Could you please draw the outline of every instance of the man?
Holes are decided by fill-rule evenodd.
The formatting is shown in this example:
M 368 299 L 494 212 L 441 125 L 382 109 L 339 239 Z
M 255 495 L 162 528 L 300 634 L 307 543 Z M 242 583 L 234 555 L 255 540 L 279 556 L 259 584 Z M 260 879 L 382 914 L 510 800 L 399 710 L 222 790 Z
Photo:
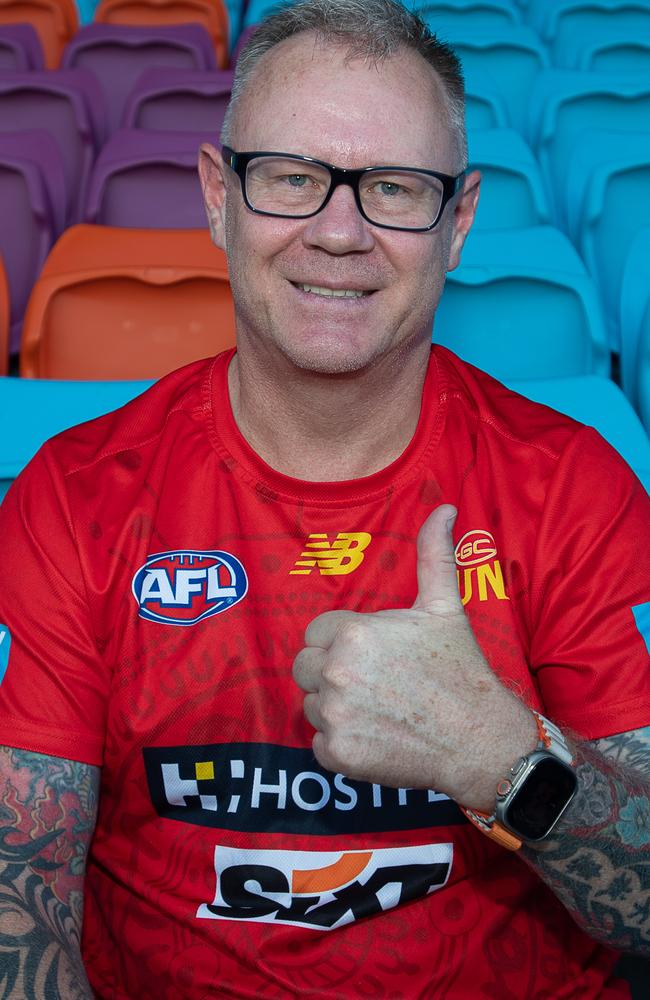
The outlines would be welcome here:
M 431 323 L 447 271 L 456 265 L 476 207 L 480 176 L 467 173 L 460 74 L 453 54 L 392 0 L 310 0 L 267 21 L 242 58 L 221 153 L 205 145 L 200 170 L 213 239 L 227 250 L 237 315 L 238 351 L 175 372 L 122 410 L 66 433 L 45 447 L 3 502 L 0 619 L 11 647 L 0 697 L 0 740 L 5 743 L 3 972 L 9 996 L 89 996 L 81 955 L 94 994 L 102 998 L 309 997 L 624 997 L 627 987 L 611 976 L 618 948 L 641 952 L 648 947 L 648 689 L 648 498 L 626 465 L 591 431 L 515 395 L 430 342 Z

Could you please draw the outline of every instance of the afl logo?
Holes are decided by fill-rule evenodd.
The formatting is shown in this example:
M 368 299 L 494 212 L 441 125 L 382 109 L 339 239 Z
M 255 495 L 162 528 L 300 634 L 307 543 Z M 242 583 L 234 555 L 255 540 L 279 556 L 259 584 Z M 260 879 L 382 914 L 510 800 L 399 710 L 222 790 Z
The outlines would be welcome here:
M 462 567 L 475 565 L 489 561 L 497 557 L 497 550 L 494 538 L 487 530 L 475 529 L 465 533 L 456 546 L 455 555 L 457 565 Z
M 188 626 L 225 611 L 243 599 L 248 589 L 248 581 L 243 565 L 234 555 L 221 551 L 199 551 L 178 550 L 151 555 L 133 576 L 132 590 L 139 609 L 139 616 L 150 621 L 182 626 Z

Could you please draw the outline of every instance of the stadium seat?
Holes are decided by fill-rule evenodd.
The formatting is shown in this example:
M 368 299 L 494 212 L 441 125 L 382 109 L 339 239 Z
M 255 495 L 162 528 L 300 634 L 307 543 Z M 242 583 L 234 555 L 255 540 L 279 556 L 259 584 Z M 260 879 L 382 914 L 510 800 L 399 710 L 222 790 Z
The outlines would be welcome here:
M 556 57 L 557 64 L 563 67 L 609 74 L 637 74 L 648 73 L 650 69 L 650 30 L 645 36 L 630 37 L 629 30 L 617 26 L 616 19 L 612 18 L 614 23 L 605 35 L 599 32 L 593 37 L 581 35 L 576 37 L 570 36 L 566 38 Z
M 502 229 L 531 227 L 550 224 L 550 211 L 539 167 L 528 145 L 518 132 L 509 129 L 475 130 L 469 134 L 470 167 L 482 171 L 481 192 L 474 229 Z
M 32 70 L 42 70 L 44 66 L 44 58 L 40 39 L 34 27 L 30 24 L 0 24 L 0 72 L 9 71 L 17 71 L 26 72 Z
M 552 69 L 543 72 L 538 76 L 532 96 L 529 124 L 529 137 L 539 159 L 556 222 L 564 229 L 568 224 L 562 194 L 571 157 L 581 141 L 583 133 L 597 129 L 631 133 L 647 130 L 650 119 L 650 76 L 623 76 Z
M 93 21 L 99 0 L 76 0 L 80 24 L 85 25 L 90 23 Z
M 406 5 L 416 11 L 435 33 L 444 39 L 472 35 L 478 35 L 485 31 L 497 30 L 510 27 L 521 23 L 521 16 L 516 7 L 507 0 L 410 0 Z
M 258 24 L 266 15 L 270 13 L 281 4 L 281 0 L 249 0 L 244 5 L 244 14 L 241 27 L 245 28 L 249 26 Z
M 464 73 L 470 74 L 477 69 L 482 70 L 490 80 L 490 89 L 500 95 L 507 109 L 509 119 L 515 128 L 523 132 L 527 121 L 529 99 L 537 74 L 549 66 L 546 50 L 533 30 L 526 26 L 517 25 L 489 31 L 485 30 L 475 33 L 465 32 L 449 39 L 462 62 Z
M 249 25 L 240 32 L 238 36 L 235 44 L 232 48 L 230 60 L 230 68 L 233 69 L 236 67 L 237 61 L 242 50 L 250 39 L 255 31 L 256 25 Z
M 201 142 L 214 140 L 214 133 L 163 132 L 136 129 L 117 131 L 102 150 L 93 170 L 84 221 L 104 225 L 143 228 L 201 228 L 207 224 L 197 168 L 198 151 Z
M 552 61 L 558 65 L 566 65 L 566 54 L 578 41 L 589 42 L 598 37 L 605 39 L 614 31 L 618 34 L 624 30 L 630 40 L 650 37 L 650 0 L 555 0 L 551 3 L 546 0 L 532 0 L 526 15 L 548 46 Z
M 85 201 L 87 184 L 97 149 L 103 140 L 105 125 L 103 101 L 95 78 L 84 70 L 69 71 L 58 70 L 26 73 L 0 72 L 0 132 L 14 132 L 37 129 L 47 131 L 57 143 L 64 172 L 66 195 L 66 225 L 79 220 Z
M 465 112 L 466 126 L 468 130 L 505 128 L 511 125 L 503 99 L 494 85 L 492 78 L 481 69 L 475 67 L 466 74 L 465 81 Z
M 0 375 L 6 375 L 8 370 L 9 354 L 9 339 L 10 305 L 9 289 L 2 257 L 0 254 Z M 4 428 L 12 425 L 8 422 L 0 424 Z M 0 438 L 10 436 L 3 433 Z
M 161 25 L 178 25 L 192 23 L 199 23 L 210 36 L 218 65 L 224 69 L 228 63 L 228 48 L 229 26 L 228 12 L 222 0 L 102 0 L 95 13 L 95 22 L 100 23 L 146 26 Z
M 623 270 L 630 245 L 639 229 L 650 224 L 650 117 L 647 133 L 603 132 L 588 133 L 589 141 L 583 143 L 572 159 L 567 187 L 570 223 L 583 259 L 597 283 L 603 303 L 611 348 L 617 352 L 620 348 L 619 309 Z
M 33 289 L 24 322 L 20 364 L 21 374 L 26 377 L 100 379 L 156 378 L 188 362 L 217 353 L 235 343 L 234 313 L 224 254 L 213 246 L 207 230 L 150 230 L 81 225 L 68 229 L 54 246 Z
M 93 24 L 80 30 L 66 48 L 61 62 L 68 69 L 82 68 L 96 75 L 106 103 L 109 134 L 120 126 L 126 102 L 131 90 L 144 70 L 152 66 L 189 70 L 216 70 L 214 54 L 209 37 L 201 25 L 155 26 L 140 27 L 127 25 Z
M 5 273 L 9 284 L 11 304 L 9 347 L 11 354 L 18 351 L 24 310 L 34 281 L 37 277 L 52 245 L 64 227 L 65 194 L 63 170 L 57 145 L 49 134 L 41 131 L 0 134 L 0 252 L 4 259 Z
M 432 340 L 449 348 L 471 363 L 500 378 L 538 378 L 610 373 L 610 360 L 600 303 L 593 283 L 573 246 L 561 232 L 549 226 L 526 229 L 471 232 L 465 244 L 461 266 L 448 274 L 446 287 L 436 313 Z
M 645 487 L 650 493 L 650 440 L 636 413 L 619 387 L 609 379 L 595 375 L 583 375 L 577 377 L 522 380 L 506 380 L 509 387 L 535 401 L 567 414 L 577 420 L 595 428 L 621 455 L 635 472 Z
M 58 66 L 63 49 L 78 27 L 78 16 L 74 0 L 0 0 L 0 24 L 9 24 L 24 23 L 31 24 L 36 30 L 40 39 L 44 55 L 46 68 L 53 69 Z
M 624 267 L 622 283 L 620 324 L 621 332 L 621 382 L 626 395 L 641 414 L 646 427 L 650 432 L 650 226 L 640 230 L 631 242 Z
M 23 379 L 14 377 L 0 377 L 0 426 L 12 427 L 12 433 L 0 435 L 0 501 L 12 482 L 45 441 L 66 428 L 116 409 L 148 388 L 152 381 L 59 381 Z
M 124 112 L 123 127 L 153 130 L 166 130 L 204 132 L 216 138 L 219 134 L 231 92 L 233 73 L 229 70 L 206 72 L 152 68 L 143 72 L 130 93 Z

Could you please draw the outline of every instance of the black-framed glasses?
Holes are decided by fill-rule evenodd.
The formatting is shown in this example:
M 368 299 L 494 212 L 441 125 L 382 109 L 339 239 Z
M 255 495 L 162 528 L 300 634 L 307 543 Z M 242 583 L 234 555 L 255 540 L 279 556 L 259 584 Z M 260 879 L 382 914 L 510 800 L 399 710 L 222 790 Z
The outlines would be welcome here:
M 405 231 L 427 232 L 436 226 L 447 203 L 460 189 L 465 173 L 454 176 L 431 170 L 397 166 L 375 166 L 357 169 L 340 168 L 307 156 L 265 151 L 236 152 L 224 145 L 222 149 L 225 162 L 239 177 L 245 203 L 250 210 L 259 214 L 284 218 L 308 218 L 320 212 L 329 201 L 336 187 L 342 184 L 352 187 L 360 214 L 371 224 L 382 228 Z

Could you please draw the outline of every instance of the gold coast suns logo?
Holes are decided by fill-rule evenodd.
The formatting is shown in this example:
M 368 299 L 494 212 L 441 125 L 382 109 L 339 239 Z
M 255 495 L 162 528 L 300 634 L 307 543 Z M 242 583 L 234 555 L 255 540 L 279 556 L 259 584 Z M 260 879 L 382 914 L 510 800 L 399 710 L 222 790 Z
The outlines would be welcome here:
M 430 893 L 444 886 L 451 870 L 453 846 L 450 842 L 404 847 L 336 852 L 263 850 L 246 850 L 217 846 L 215 852 L 216 892 L 213 902 L 201 904 L 195 915 L 199 918 L 230 920 L 249 920 L 329 931 L 362 918 L 376 914 Z
M 502 569 L 497 554 L 496 542 L 492 534 L 484 529 L 474 529 L 465 533 L 456 546 L 455 553 L 459 589 L 463 606 L 467 605 L 474 596 L 481 602 L 488 601 L 492 597 L 501 600 L 509 600 L 506 593 Z

